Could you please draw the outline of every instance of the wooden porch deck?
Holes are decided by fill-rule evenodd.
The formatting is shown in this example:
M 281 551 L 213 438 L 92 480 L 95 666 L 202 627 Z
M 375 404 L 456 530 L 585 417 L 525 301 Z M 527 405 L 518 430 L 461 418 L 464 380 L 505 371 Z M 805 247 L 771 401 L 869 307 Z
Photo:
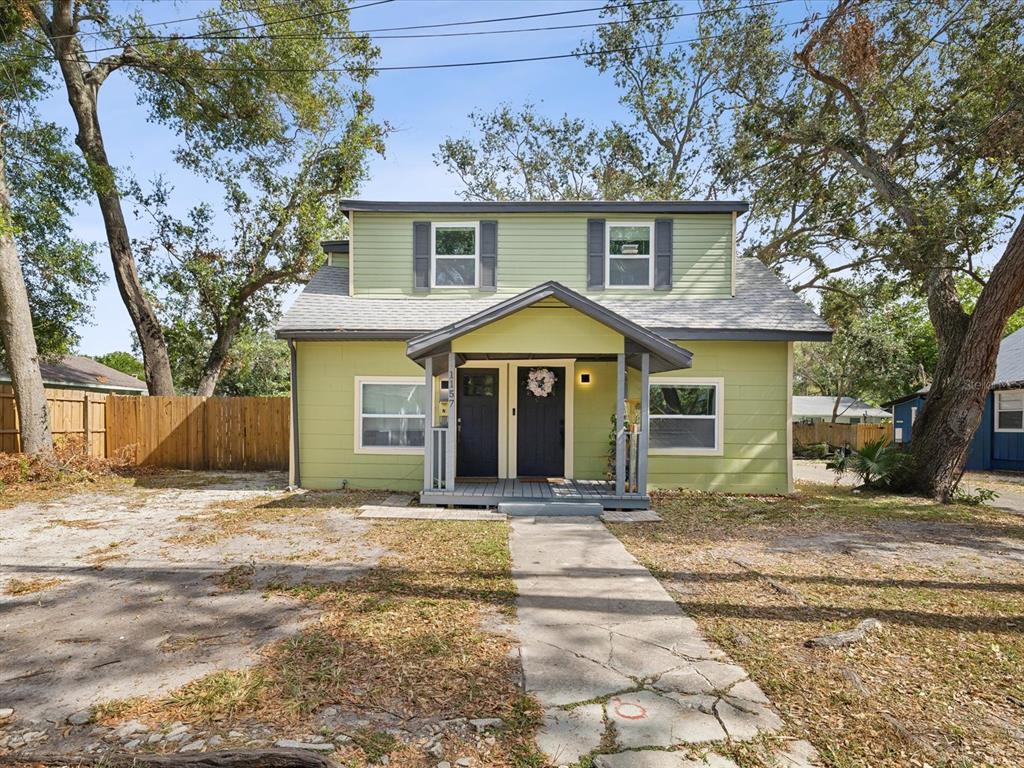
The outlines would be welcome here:
M 495 506 L 501 502 L 528 501 L 598 502 L 606 509 L 646 509 L 650 502 L 649 496 L 635 494 L 615 495 L 615 482 L 600 480 L 527 481 L 516 479 L 479 480 L 456 480 L 454 491 L 442 490 L 423 490 L 420 494 L 421 504 L 463 506 Z

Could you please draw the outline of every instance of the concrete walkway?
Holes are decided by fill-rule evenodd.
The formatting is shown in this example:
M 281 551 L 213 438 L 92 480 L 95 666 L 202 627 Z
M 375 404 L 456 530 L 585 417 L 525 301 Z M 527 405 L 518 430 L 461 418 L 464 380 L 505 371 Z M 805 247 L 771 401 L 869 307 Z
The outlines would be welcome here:
M 751 739 L 761 731 L 776 732 L 783 723 L 755 681 L 702 638 L 695 622 L 684 614 L 660 584 L 599 521 L 581 518 L 514 519 L 510 541 L 514 578 L 518 591 L 518 628 L 526 690 L 544 706 L 545 718 L 537 742 L 555 765 L 568 765 L 593 752 L 613 753 L 644 748 L 669 748 L 733 739 Z M 660 752 L 639 752 L 618 758 L 602 757 L 597 764 L 612 766 L 690 765 L 682 756 Z

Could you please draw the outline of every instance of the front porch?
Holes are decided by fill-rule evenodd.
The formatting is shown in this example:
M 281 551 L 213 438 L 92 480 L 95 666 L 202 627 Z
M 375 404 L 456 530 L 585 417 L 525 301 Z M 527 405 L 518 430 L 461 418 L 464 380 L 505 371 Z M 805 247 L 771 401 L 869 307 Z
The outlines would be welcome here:
M 650 500 L 646 494 L 617 494 L 614 481 L 561 479 L 545 481 L 526 481 L 518 479 L 501 479 L 484 481 L 460 480 L 455 481 L 454 489 L 450 491 L 442 488 L 424 489 L 420 495 L 421 502 L 426 505 L 459 506 L 496 506 L 501 503 L 519 501 L 583 502 L 599 503 L 606 509 L 641 509 L 649 506 Z
M 412 339 L 406 354 L 424 368 L 424 476 L 420 499 L 425 505 L 492 506 L 513 501 L 591 502 L 608 509 L 645 509 L 649 504 L 647 485 L 651 373 L 689 368 L 691 353 L 560 285 L 547 283 L 450 326 Z M 544 381 L 538 390 L 534 375 Z

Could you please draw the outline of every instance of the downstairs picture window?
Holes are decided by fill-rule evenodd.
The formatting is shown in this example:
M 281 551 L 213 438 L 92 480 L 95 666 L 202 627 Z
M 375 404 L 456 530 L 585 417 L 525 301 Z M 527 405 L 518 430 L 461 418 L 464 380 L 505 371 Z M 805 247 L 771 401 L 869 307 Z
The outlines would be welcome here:
M 357 410 L 358 418 L 357 447 L 368 452 L 420 452 L 424 446 L 426 425 L 425 406 L 425 385 L 421 380 L 400 379 L 357 379 Z
M 721 380 L 677 380 L 653 380 L 650 385 L 650 424 L 649 447 L 652 452 L 682 454 L 716 454 L 721 452 L 722 432 L 721 426 L 723 385 Z
M 1024 390 L 1007 390 L 995 392 L 996 420 L 996 431 L 1009 432 L 1024 432 Z

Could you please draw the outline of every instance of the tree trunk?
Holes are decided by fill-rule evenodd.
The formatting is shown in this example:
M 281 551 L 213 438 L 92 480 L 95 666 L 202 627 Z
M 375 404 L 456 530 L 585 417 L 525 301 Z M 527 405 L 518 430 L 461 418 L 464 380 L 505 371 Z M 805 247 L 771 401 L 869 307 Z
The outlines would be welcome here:
M 838 411 L 841 400 L 842 394 L 837 394 L 834 399 L 832 411 L 831 422 L 829 423 L 835 424 L 837 420 L 838 415 Z
M 0 139 L 0 332 L 17 408 L 21 439 L 21 450 L 28 455 L 53 452 L 53 442 L 49 424 L 48 409 L 39 363 L 26 286 L 13 236 L 10 215 L 11 208 L 9 192 L 6 183 L 4 150 Z
M 950 293 L 951 275 L 937 276 L 928 285 L 930 315 L 939 340 L 939 362 L 926 402 L 913 427 L 911 447 L 915 462 L 915 480 L 919 490 L 939 500 L 948 501 L 962 474 L 968 451 L 981 420 L 989 390 L 994 379 L 998 351 L 1007 320 L 1024 302 L 1024 217 L 1018 224 L 979 299 L 972 315 L 964 314 L 954 294 Z
M 98 117 L 97 102 L 103 73 L 90 80 L 87 60 L 74 28 L 71 16 L 71 3 L 66 0 L 54 3 L 54 15 L 50 24 L 40 24 L 53 45 L 66 87 L 67 96 L 78 126 L 76 141 L 92 172 L 92 180 L 103 219 L 117 285 L 140 342 L 149 393 L 155 395 L 174 395 L 174 389 L 169 357 L 166 344 L 158 318 L 141 284 L 123 212 L 120 193 L 117 188 L 116 173 L 107 156 Z
M 196 396 L 213 396 L 217 384 L 227 361 L 230 350 L 236 338 L 241 326 L 241 317 L 236 314 L 229 318 L 227 323 L 219 329 L 204 366 L 202 375 L 196 387 Z

